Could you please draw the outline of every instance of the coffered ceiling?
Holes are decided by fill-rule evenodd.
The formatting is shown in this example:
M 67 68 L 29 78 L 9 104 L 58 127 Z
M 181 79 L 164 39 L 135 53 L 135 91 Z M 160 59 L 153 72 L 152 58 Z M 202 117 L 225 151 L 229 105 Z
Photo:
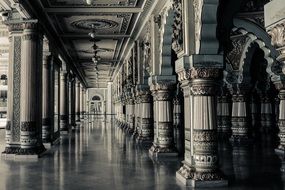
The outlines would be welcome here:
M 85 0 L 37 0 L 26 2 L 34 14 L 46 18 L 41 20 L 47 25 L 46 29 L 50 29 L 60 44 L 63 46 L 64 52 L 71 60 L 85 82 L 86 86 L 91 88 L 98 87 L 106 87 L 106 82 L 111 80 L 117 65 L 122 62 L 126 53 L 125 49 L 130 45 L 130 40 L 137 36 L 139 29 L 146 18 L 146 15 L 154 1 L 150 0 L 93 0 L 92 4 L 88 5 Z M 97 55 L 102 57 L 98 64 L 99 76 L 99 80 L 96 81 L 94 66 L 92 59 L 93 53 L 91 37 L 88 34 L 92 31 L 92 27 L 95 28 L 96 36 L 96 44 L 99 48 Z

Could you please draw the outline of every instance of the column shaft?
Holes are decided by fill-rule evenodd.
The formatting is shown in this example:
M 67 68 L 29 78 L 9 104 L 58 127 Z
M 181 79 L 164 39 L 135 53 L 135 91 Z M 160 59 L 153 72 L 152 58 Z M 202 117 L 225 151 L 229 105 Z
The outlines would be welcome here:
M 54 73 L 52 63 L 53 59 L 51 55 L 46 55 L 48 56 L 44 56 L 43 65 L 43 107 L 42 128 L 42 139 L 44 143 L 52 143 L 53 139 L 54 125 Z
M 21 61 L 22 43 L 22 38 L 21 40 L 22 32 L 22 24 L 12 24 L 8 26 L 9 28 L 9 39 L 10 43 L 9 50 L 9 54 L 8 77 L 8 81 L 7 104 L 7 115 L 6 134 L 5 138 L 6 142 L 6 146 L 3 153 L 8 154 L 13 154 L 17 153 L 20 148 L 20 104 L 21 92 L 20 88 L 21 84 L 21 69 L 22 65 Z
M 38 32 L 38 27 L 39 27 L 37 23 L 24 23 L 23 43 L 22 48 L 23 48 L 22 55 L 21 80 L 21 114 L 20 118 L 21 122 L 21 130 L 20 134 L 21 144 L 21 148 L 18 154 L 27 155 L 37 155 L 42 153 L 45 149 L 42 143 L 42 63 L 42 46 L 43 48 L 42 40 L 42 36 Z
M 69 106 L 68 95 L 69 97 L 68 88 L 68 84 L 67 73 L 63 72 L 62 71 L 60 78 L 61 83 L 60 84 L 60 129 L 61 133 L 65 133 L 68 132 L 69 128 Z

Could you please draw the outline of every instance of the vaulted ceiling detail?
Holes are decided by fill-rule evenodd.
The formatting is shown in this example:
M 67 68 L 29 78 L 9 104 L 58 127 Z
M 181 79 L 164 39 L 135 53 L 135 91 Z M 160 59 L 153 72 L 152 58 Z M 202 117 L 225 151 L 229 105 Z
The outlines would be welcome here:
M 134 38 L 140 30 L 141 24 L 146 19 L 145 15 L 149 12 L 150 5 L 153 4 L 153 0 L 93 0 L 91 4 L 87 4 L 86 0 L 36 0 L 28 3 L 31 8 L 32 6 L 35 13 L 43 10 L 44 14 L 59 40 L 67 54 L 71 59 L 77 70 L 79 70 L 86 82 L 86 87 L 106 87 L 106 82 L 111 80 L 118 65 L 121 64 L 126 53 L 125 49 L 130 46 L 130 39 Z M 99 76 L 95 77 L 96 70 L 91 58 L 94 56 L 94 39 L 97 47 L 96 54 L 100 59 L 97 65 Z M 94 30 L 96 34 L 93 40 L 89 35 Z

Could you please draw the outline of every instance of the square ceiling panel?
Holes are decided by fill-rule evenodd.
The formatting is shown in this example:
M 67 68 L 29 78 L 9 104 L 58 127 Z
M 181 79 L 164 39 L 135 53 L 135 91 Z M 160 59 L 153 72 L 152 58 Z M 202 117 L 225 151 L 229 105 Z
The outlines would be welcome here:
M 106 39 L 96 42 L 98 53 L 96 54 L 102 58 L 102 59 L 107 60 L 112 60 L 114 57 L 115 49 L 117 45 L 118 40 L 107 39 Z M 81 59 L 90 59 L 90 62 L 93 55 L 94 55 L 93 50 L 93 42 L 89 41 L 91 40 L 85 40 L 80 39 L 76 40 L 73 40 L 73 46 L 75 49 L 80 60 Z

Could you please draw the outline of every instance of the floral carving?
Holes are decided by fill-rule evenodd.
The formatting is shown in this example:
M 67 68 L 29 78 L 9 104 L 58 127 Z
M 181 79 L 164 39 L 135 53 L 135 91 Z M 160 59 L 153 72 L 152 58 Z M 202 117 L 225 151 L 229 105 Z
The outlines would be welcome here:
M 174 0 L 173 5 L 174 15 L 175 13 L 174 18 L 173 30 L 172 39 L 173 37 L 172 47 L 173 49 L 176 53 L 177 54 L 183 50 L 183 25 L 182 8 L 182 4 L 181 0 Z

